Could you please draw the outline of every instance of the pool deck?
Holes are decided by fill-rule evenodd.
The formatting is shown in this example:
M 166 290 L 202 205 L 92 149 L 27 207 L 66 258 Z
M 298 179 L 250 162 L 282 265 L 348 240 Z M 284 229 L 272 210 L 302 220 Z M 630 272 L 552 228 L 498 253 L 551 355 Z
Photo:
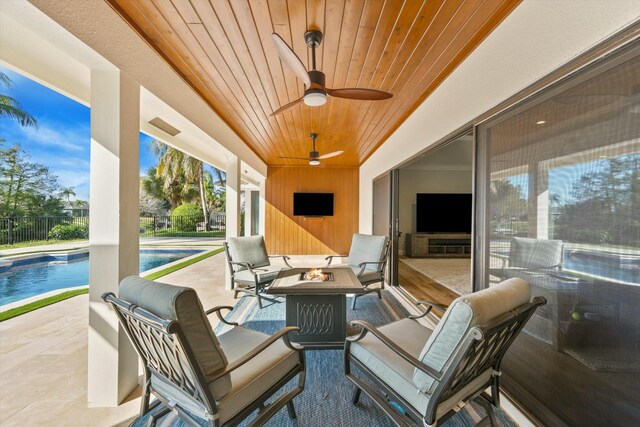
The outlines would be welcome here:
M 87 357 L 88 295 L 80 295 L 11 319 L 0 323 L 0 423 L 3 427 L 14 426 L 126 426 L 138 415 L 140 400 L 140 388 L 133 392 L 120 406 L 112 408 L 87 408 Z M 162 282 L 195 288 L 204 306 L 235 305 L 232 292 L 224 289 L 225 255 L 221 253 L 157 279 Z M 294 266 L 323 265 L 321 257 L 296 257 L 293 261 Z M 211 321 L 214 327 L 218 324 L 216 316 L 211 316 Z
M 221 245 L 225 238 L 205 238 L 195 237 L 173 238 L 140 238 L 140 247 L 153 246 L 180 246 L 184 247 L 213 246 L 217 246 Z M 75 241 L 67 243 L 61 243 L 49 245 L 31 246 L 12 249 L 8 249 L 0 250 L 0 257 L 17 255 L 29 253 L 65 251 L 76 249 L 89 247 L 89 240 L 83 241 Z

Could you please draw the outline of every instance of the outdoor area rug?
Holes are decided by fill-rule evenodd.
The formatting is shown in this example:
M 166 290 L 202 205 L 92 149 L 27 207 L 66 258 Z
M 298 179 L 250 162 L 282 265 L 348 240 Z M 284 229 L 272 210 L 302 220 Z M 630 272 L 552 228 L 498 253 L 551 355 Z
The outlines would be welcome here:
M 355 387 L 343 374 L 343 350 L 306 350 L 307 372 L 305 390 L 293 400 L 298 418 L 294 420 L 289 419 L 286 407 L 279 411 L 266 425 L 275 427 L 316 426 L 363 427 L 369 426 L 384 427 L 394 425 L 387 416 L 363 393 L 358 405 L 354 406 L 350 401 Z M 284 298 L 280 303 L 264 303 L 264 309 L 259 309 L 255 298 L 245 297 L 240 300 L 227 318 L 249 328 L 270 334 L 274 333 L 284 326 L 285 310 Z M 384 290 L 382 301 L 374 295 L 359 297 L 356 310 L 347 309 L 348 321 L 359 319 L 364 320 L 378 326 L 406 317 L 408 313 L 389 291 Z M 479 404 L 469 405 L 442 425 L 446 427 L 471 427 L 487 413 Z M 182 422 L 175 414 L 171 413 L 156 422 L 159 427 L 187 427 L 186 423 Z M 497 415 L 502 426 L 517 426 L 499 409 Z M 132 426 L 139 427 L 148 425 L 148 417 L 135 420 Z M 215 329 L 216 334 L 222 333 L 230 326 L 222 325 Z M 357 330 L 349 327 L 348 332 L 353 335 Z M 251 416 L 248 420 L 240 425 L 250 425 Z M 350 297 L 348 297 L 347 306 L 351 305 Z M 297 384 L 297 377 L 291 380 Z

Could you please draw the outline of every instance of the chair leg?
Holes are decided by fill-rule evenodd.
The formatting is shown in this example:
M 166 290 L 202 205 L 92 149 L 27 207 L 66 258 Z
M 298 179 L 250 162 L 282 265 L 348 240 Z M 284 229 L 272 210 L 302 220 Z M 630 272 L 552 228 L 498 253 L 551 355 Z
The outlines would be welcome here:
M 492 427 L 498 427 L 499 425 L 497 422 L 496 415 L 495 417 L 494 407 L 492 403 L 488 402 L 486 407 L 487 411 L 491 424 Z
M 352 310 L 355 310 L 356 306 L 356 301 L 359 296 L 360 295 L 354 295 L 352 305 Z
M 255 296 L 257 297 L 258 301 L 259 308 L 262 309 L 263 307 L 262 300 L 261 296 L 260 296 L 256 294 Z
M 361 390 L 357 385 L 353 395 L 352 400 L 353 405 L 356 405 L 359 401 L 360 396 L 361 394 Z
M 235 290 L 234 291 L 234 299 L 237 299 L 239 291 Z
M 381 290 L 380 289 L 376 289 L 376 293 L 378 294 L 378 298 L 381 299 L 382 299 L 381 292 Z
M 156 414 L 151 415 L 150 420 L 151 418 L 151 422 L 150 425 L 152 426 L 156 426 L 158 420 L 172 411 L 169 407 L 164 407 Z
M 289 416 L 292 419 L 296 419 L 297 417 L 295 410 L 295 408 L 292 400 L 290 400 L 287 404 L 287 408 Z

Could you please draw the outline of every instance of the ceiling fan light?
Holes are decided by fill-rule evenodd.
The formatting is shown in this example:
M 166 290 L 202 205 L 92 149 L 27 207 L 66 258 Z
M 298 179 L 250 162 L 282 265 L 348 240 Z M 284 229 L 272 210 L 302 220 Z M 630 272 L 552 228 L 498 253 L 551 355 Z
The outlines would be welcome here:
M 326 103 L 326 94 L 319 90 L 309 90 L 304 96 L 304 103 L 309 106 L 315 107 L 316 106 L 320 106 Z
M 309 161 L 309 165 L 314 166 L 320 165 L 320 161 L 317 159 L 310 159 Z

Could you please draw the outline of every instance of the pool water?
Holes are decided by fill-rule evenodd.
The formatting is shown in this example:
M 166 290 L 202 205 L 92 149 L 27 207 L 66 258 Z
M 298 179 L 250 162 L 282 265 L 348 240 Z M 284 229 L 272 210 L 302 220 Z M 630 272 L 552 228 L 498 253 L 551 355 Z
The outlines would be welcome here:
M 89 281 L 89 259 L 88 254 L 81 258 L 68 261 L 52 261 L 15 267 L 5 273 L 0 273 L 0 305 L 6 304 L 58 289 L 87 285 Z M 164 251 L 140 251 L 140 273 L 201 252 L 197 250 Z

